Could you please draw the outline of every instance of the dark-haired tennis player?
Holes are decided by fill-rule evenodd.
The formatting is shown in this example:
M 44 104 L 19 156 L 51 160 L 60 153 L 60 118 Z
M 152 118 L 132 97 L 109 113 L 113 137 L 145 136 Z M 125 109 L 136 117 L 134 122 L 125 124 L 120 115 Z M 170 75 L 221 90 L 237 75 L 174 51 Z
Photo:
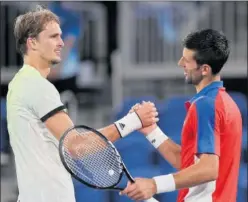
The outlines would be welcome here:
M 129 184 L 122 194 L 126 194 L 133 199 L 138 200 L 146 199 L 151 197 L 157 193 L 169 192 L 179 189 L 178 202 L 236 202 L 237 190 L 241 150 L 242 122 L 240 111 L 235 103 L 225 90 L 219 73 L 229 57 L 229 46 L 228 41 L 223 34 L 215 30 L 210 29 L 206 29 L 189 34 L 184 41 L 184 45 L 183 54 L 178 64 L 183 69 L 186 83 L 194 85 L 197 93 L 193 98 L 186 103 L 187 114 L 182 131 L 181 146 L 176 144 L 170 139 L 155 125 L 149 127 L 143 130 L 147 138 L 170 164 L 181 171 L 180 172 L 155 177 L 152 179 L 136 179 L 136 184 Z

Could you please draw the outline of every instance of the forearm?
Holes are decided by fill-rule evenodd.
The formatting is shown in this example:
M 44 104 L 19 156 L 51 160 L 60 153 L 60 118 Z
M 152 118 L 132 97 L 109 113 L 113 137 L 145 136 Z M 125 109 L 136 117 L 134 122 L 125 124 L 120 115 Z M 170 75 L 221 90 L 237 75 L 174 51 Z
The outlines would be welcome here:
M 159 151 L 159 152 L 163 157 L 166 160 L 175 168 L 179 170 L 181 166 L 181 146 L 175 143 L 173 140 L 169 139 L 165 141 L 156 149 Z
M 218 176 L 219 165 L 219 161 L 218 156 L 211 154 L 202 154 L 200 159 L 197 163 L 190 166 L 176 173 L 172 174 L 165 175 L 159 176 L 154 177 L 155 182 L 157 189 L 157 193 L 161 193 L 171 191 L 178 189 L 188 188 L 192 187 L 212 181 L 216 180 Z
M 216 180 L 217 176 L 213 174 L 212 169 L 214 169 L 209 166 L 202 166 L 199 164 L 195 164 L 174 174 L 173 175 L 175 181 L 176 187 L 176 189 L 190 188 L 191 187 L 205 183 L 211 181 Z
M 133 113 L 127 114 L 126 116 L 112 124 L 99 130 L 106 138 L 112 142 L 114 142 L 119 139 L 119 138 L 124 137 L 134 131 L 142 127 L 142 124 L 139 118 L 135 112 Z
M 157 127 L 150 132 L 146 134 L 145 134 L 147 139 L 148 139 L 159 152 L 163 157 L 165 159 L 174 167 L 177 169 L 180 169 L 181 165 L 181 146 L 177 144 L 166 135 L 163 133 L 159 127 Z
M 99 129 L 99 133 L 100 131 L 109 141 L 114 142 L 121 138 L 120 134 L 116 126 L 114 125 L 116 124 L 112 124 L 108 126 L 101 129 Z

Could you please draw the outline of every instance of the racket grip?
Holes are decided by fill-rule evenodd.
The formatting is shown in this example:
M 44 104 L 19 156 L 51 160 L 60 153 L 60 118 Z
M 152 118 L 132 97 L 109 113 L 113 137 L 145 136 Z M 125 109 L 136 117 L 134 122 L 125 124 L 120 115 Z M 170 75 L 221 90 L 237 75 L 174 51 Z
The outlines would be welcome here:
M 152 198 L 145 200 L 143 201 L 146 202 L 159 202 L 159 201 L 152 197 Z

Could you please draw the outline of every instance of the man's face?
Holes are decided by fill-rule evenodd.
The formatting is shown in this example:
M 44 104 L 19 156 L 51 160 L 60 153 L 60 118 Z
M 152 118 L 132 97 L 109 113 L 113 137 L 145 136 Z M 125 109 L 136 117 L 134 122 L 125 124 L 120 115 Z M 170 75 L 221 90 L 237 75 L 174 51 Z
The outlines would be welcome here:
M 58 23 L 54 21 L 52 21 L 48 23 L 47 24 L 42 32 L 38 35 L 37 39 L 36 50 L 39 54 L 41 58 L 47 61 L 51 64 L 57 64 L 61 62 L 61 52 L 64 45 L 63 41 L 61 37 L 62 32 Z
M 198 66 L 194 57 L 195 52 L 189 49 L 185 48 L 183 50 L 183 55 L 180 60 L 179 59 L 178 65 L 183 68 L 184 72 L 185 80 L 185 82 L 189 84 L 198 85 L 203 78 L 201 67 Z

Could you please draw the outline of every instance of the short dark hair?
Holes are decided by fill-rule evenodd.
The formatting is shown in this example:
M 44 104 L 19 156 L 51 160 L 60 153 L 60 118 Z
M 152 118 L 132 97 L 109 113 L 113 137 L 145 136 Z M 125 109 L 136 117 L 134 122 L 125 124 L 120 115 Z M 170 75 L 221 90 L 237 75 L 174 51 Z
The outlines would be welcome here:
M 195 51 L 195 59 L 198 65 L 208 64 L 211 68 L 212 70 L 212 74 L 218 74 L 226 62 L 229 56 L 230 51 L 229 47 L 229 43 L 225 35 L 222 33 L 218 31 L 211 29 L 206 29 L 194 32 L 193 32 L 186 36 L 186 37 L 183 42 L 184 47 L 191 50 Z
M 16 47 L 19 52 L 23 55 L 25 55 L 27 51 L 26 42 L 29 37 L 36 38 L 39 34 L 41 32 L 45 29 L 44 28 L 48 22 L 54 21 L 60 24 L 59 17 L 49 10 L 39 5 L 35 7 L 35 9 L 17 17 L 14 26 L 14 34 L 16 41 Z

